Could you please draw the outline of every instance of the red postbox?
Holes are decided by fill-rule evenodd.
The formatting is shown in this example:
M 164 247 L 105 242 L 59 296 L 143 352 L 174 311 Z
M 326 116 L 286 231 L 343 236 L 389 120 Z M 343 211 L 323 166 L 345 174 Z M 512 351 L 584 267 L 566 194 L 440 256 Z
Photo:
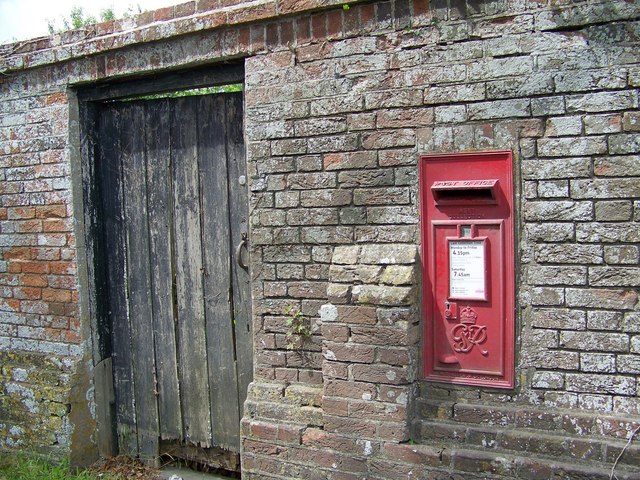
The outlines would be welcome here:
M 513 204 L 512 155 L 510 151 L 489 152 L 423 155 L 420 160 L 421 212 L 424 315 L 424 375 L 427 380 L 499 388 L 514 388 L 514 277 L 515 273 Z

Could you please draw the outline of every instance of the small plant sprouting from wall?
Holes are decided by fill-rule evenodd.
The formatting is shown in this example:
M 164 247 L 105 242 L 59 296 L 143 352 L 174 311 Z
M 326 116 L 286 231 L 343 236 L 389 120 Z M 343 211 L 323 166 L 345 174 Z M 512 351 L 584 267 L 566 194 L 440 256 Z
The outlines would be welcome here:
M 287 317 L 286 323 L 288 328 L 286 335 L 286 346 L 288 350 L 293 350 L 300 349 L 304 343 L 312 334 L 308 319 L 304 317 L 304 316 L 298 306 L 290 305 L 284 310 Z

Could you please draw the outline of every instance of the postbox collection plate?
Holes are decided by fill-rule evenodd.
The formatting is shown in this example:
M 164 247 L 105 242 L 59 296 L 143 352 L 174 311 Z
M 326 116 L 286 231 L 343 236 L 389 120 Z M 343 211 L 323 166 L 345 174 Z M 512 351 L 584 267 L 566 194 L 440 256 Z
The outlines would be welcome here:
M 514 387 L 515 269 L 513 202 L 512 156 L 510 151 L 424 155 L 420 157 L 421 217 L 423 273 L 423 326 L 423 377 L 430 381 L 508 389 Z

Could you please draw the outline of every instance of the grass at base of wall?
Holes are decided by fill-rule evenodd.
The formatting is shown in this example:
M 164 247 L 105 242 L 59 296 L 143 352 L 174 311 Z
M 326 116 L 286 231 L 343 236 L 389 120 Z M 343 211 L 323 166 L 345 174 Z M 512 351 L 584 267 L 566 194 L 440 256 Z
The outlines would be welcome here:
M 15 455 L 7 455 L 3 453 L 0 459 L 0 480 L 126 480 L 121 476 L 98 474 L 89 470 L 77 471 L 69 467 L 68 461 L 64 461 L 60 463 L 55 463 L 45 457 L 32 454 L 19 453 Z

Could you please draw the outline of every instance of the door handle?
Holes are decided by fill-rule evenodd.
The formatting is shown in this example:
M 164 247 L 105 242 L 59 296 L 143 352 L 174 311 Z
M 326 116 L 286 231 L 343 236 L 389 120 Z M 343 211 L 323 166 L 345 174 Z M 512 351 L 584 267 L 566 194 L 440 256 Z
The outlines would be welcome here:
M 243 247 L 247 247 L 248 242 L 248 238 L 247 233 L 243 232 L 242 235 L 242 239 L 236 248 L 236 250 L 235 254 L 237 263 L 242 269 L 247 270 L 248 270 L 248 266 L 243 262 L 242 257 L 242 251 Z

